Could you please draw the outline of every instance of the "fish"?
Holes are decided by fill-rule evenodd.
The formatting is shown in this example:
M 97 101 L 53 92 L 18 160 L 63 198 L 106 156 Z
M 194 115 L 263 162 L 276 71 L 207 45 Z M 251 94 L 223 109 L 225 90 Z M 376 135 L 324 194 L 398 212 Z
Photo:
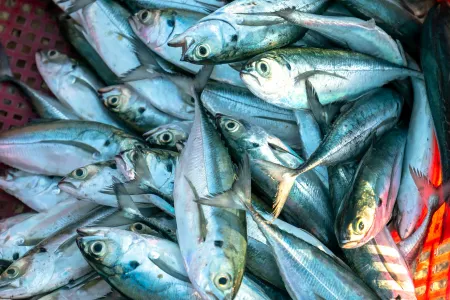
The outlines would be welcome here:
M 71 0 L 66 1 L 54 0 L 52 1 L 63 11 L 65 12 L 76 2 Z M 83 23 L 83 19 L 82 15 L 80 11 L 76 11 L 67 16 L 73 19 L 75 23 L 81 24 Z
M 345 50 L 336 50 L 312 48 L 286 48 L 266 52 L 250 59 L 241 71 L 241 77 L 250 91 L 263 100 L 278 106 L 295 110 L 308 108 L 306 81 L 310 82 L 315 89 L 320 103 L 324 105 L 339 101 L 346 101 L 353 100 L 375 88 L 380 87 L 393 80 L 405 78 L 409 76 L 423 78 L 423 74 L 415 70 L 411 70 L 401 66 L 373 57 L 363 54 Z
M 312 30 L 308 30 L 301 39 L 289 45 L 289 47 L 293 48 L 296 47 L 317 48 L 332 49 L 339 49 L 339 46 L 334 43 L 330 40 L 324 36 L 317 32 Z
M 118 207 L 116 196 L 103 193 L 103 190 L 113 184 L 112 176 L 113 176 L 122 180 L 127 180 L 118 169 L 115 160 L 110 160 L 89 165 L 79 168 L 73 171 L 58 182 L 59 189 L 83 201 L 89 201 L 101 205 L 114 207 Z M 143 207 L 152 205 L 158 206 L 163 200 L 154 195 L 140 195 L 135 197 L 135 201 Z M 174 216 L 174 209 L 169 207 L 169 212 Z M 167 209 L 167 204 L 163 207 Z
M 220 199 L 233 199 L 233 197 L 228 198 L 228 193 L 232 193 L 236 175 L 230 156 L 212 122 L 207 115 L 200 101 L 196 101 L 195 119 L 188 139 L 180 155 L 175 174 L 174 189 L 173 194 L 178 232 L 178 240 L 188 275 L 194 287 L 204 299 L 230 299 L 234 297 L 240 288 L 244 271 L 247 244 L 245 212 L 234 209 L 228 209 L 203 205 L 196 202 L 202 198 L 210 198 L 207 202 L 214 202 L 214 197 L 221 196 Z M 235 184 L 236 192 L 241 184 Z
M 277 193 L 278 182 L 273 179 L 271 173 L 259 168 L 258 164 L 252 162 L 258 159 L 293 167 L 303 162 L 301 158 L 280 140 L 269 134 L 261 128 L 244 121 L 223 116 L 218 118 L 217 123 L 232 153 L 238 161 L 244 159 L 245 155 L 249 155 L 251 172 L 254 185 L 271 201 Z M 309 231 L 328 247 L 337 248 L 333 230 L 333 212 L 330 205 L 328 191 L 315 172 L 310 172 L 302 175 L 297 178 L 288 197 L 283 211 L 274 210 L 274 218 L 280 214 L 291 224 Z
M 259 53 L 291 44 L 302 37 L 306 30 L 300 27 L 287 23 L 281 17 L 268 17 L 264 13 L 273 12 L 288 7 L 294 8 L 304 12 L 319 13 L 325 9 L 329 1 L 323 0 L 316 1 L 308 0 L 297 1 L 287 0 L 273 2 L 262 0 L 238 0 L 225 5 L 209 15 L 199 20 L 195 25 L 168 41 L 168 46 L 182 48 L 182 60 L 196 64 L 221 64 L 245 60 Z
M 226 85 L 220 84 L 211 84 L 206 86 L 201 95 L 201 99 L 204 106 L 212 115 L 225 115 L 233 118 L 246 120 L 251 123 L 262 127 L 269 132 L 275 135 L 287 143 L 292 147 L 296 149 L 301 149 L 301 144 L 299 140 L 299 131 L 294 114 L 291 111 L 281 108 L 275 106 L 263 101 L 245 89 L 234 87 L 232 88 Z
M 344 199 L 346 194 L 350 190 L 354 175 L 355 175 L 358 164 L 354 162 L 350 162 L 328 167 L 329 179 L 329 188 L 330 198 L 332 202 L 333 211 L 336 215 Z
M 78 23 L 66 15 L 64 13 L 58 17 L 58 23 L 62 33 L 70 43 L 82 57 L 86 60 L 89 65 L 103 81 L 105 83 L 109 85 L 119 84 L 119 79 L 104 62 L 95 49 L 87 39 L 88 35 L 82 26 Z
M 122 120 L 125 124 L 139 133 L 143 133 L 161 125 L 180 120 L 161 111 L 148 102 L 146 97 L 141 96 L 141 94 L 131 88 L 124 85 L 120 85 L 118 86 L 112 86 L 99 89 L 100 98 L 106 108 L 113 115 Z
M 0 188 L 17 198 L 30 208 L 37 212 L 45 212 L 54 208 L 59 202 L 70 201 L 74 199 L 74 197 L 58 188 L 58 183 L 61 178 L 57 177 L 33 174 L 15 169 L 11 168 L 4 170 L 4 174 L 0 174 Z
M 436 135 L 440 153 L 440 158 L 442 169 L 442 181 L 447 182 L 450 178 L 450 137 L 449 133 L 450 131 L 448 119 L 446 112 L 450 99 L 450 92 L 448 83 L 448 79 L 450 75 L 450 69 L 448 65 L 448 57 L 450 57 L 450 17 L 450 5 L 447 3 L 439 3 L 430 10 L 424 23 L 422 31 L 421 44 L 421 65 L 424 74 L 429 106 L 434 123 Z
M 360 247 L 352 249 L 343 249 L 344 254 L 349 265 L 372 290 L 382 299 L 416 299 L 412 275 L 405 260 L 396 245 L 388 229 L 385 226 L 371 241 Z
M 0 298 L 8 298 L 21 299 L 52 291 L 69 283 L 72 281 L 93 271 L 88 263 L 84 260 L 75 243 L 76 231 L 77 227 L 83 227 L 97 223 L 107 226 L 117 226 L 120 224 L 127 224 L 128 220 L 124 218 L 118 219 L 117 208 L 107 208 L 99 207 L 86 215 L 80 220 L 71 224 L 47 239 L 43 240 L 21 258 L 13 262 L 0 276 Z
M 381 136 L 395 125 L 399 119 L 403 104 L 403 100 L 397 93 L 392 90 L 382 88 L 371 92 L 341 109 L 342 113 L 339 115 L 315 152 L 311 154 L 310 158 L 293 170 L 273 163 L 261 160 L 256 161 L 260 167 L 264 169 L 271 174 L 279 183 L 276 201 L 277 205 L 275 211 L 281 211 L 286 199 L 297 176 L 315 168 L 317 165 L 327 166 L 331 166 L 354 160 L 366 151 L 375 138 Z
M 411 0 L 402 0 L 402 3 L 418 18 L 422 20 L 423 19 L 427 16 L 428 11 L 435 5 L 436 1 L 437 0 L 427 0 L 423 1 Z
M 150 0 L 131 0 L 130 2 L 134 4 L 139 7 L 146 9 L 168 9 L 183 10 L 190 11 L 203 14 L 209 14 L 219 8 L 228 3 L 229 2 L 225 0 L 199 1 L 194 0 L 182 1 L 178 1 L 170 0 L 172 1 Z
M 40 242 L 54 234 L 71 223 L 79 220 L 94 209 L 97 205 L 90 203 L 74 200 L 57 203 L 53 209 L 47 212 L 36 214 L 0 233 L 0 260 L 12 261 L 20 258 L 28 251 Z
M 424 219 L 418 228 L 408 237 L 402 240 L 397 244 L 400 252 L 403 256 L 408 265 L 412 268 L 414 263 L 422 248 L 425 241 L 428 230 L 434 214 L 439 207 L 445 202 L 448 203 L 448 198 L 450 194 L 450 186 L 448 182 L 436 187 L 431 183 L 424 173 L 421 172 L 409 165 L 409 170 L 419 192 L 421 197 L 421 201 L 428 201 L 423 205 L 428 209 Z
M 13 216 L 5 218 L 1 220 L 0 221 L 0 234 L 6 231 L 10 228 L 18 224 L 35 215 L 35 213 L 29 212 L 30 213 L 25 213 L 17 214 Z
M 412 79 L 412 83 L 414 95 L 414 100 L 410 120 L 404 160 L 401 181 L 396 203 L 397 207 L 396 227 L 400 237 L 404 239 L 411 235 L 414 230 L 423 210 L 423 202 L 408 168 L 411 166 L 416 169 L 424 171 L 426 177 L 430 176 L 432 159 L 433 159 L 433 142 L 435 131 L 430 107 L 427 96 L 427 89 L 423 80 L 416 79 Z M 409 59 L 410 67 L 415 69 L 419 68 L 414 61 Z
M 353 51 L 373 56 L 379 58 L 397 65 L 405 65 L 405 60 L 401 46 L 390 36 L 385 31 L 378 27 L 373 19 L 366 21 L 355 17 L 331 16 L 319 15 L 297 11 L 292 9 L 286 9 L 273 13 L 279 16 L 294 24 L 317 32 L 331 40 L 336 44 L 343 48 L 348 48 Z
M 93 163 L 112 159 L 120 152 L 137 147 L 145 147 L 143 141 L 116 128 L 108 125 L 95 122 L 67 120 L 59 121 L 40 122 L 0 133 L 0 161 L 15 168 L 32 173 L 45 175 L 64 176 L 75 169 Z
M 137 36 L 154 52 L 171 63 L 184 70 L 191 73 L 196 73 L 200 70 L 200 66 L 180 60 L 182 49 L 167 46 L 167 42 L 177 35 L 182 33 L 189 28 L 197 23 L 205 14 L 185 10 L 165 9 L 162 10 L 150 9 L 140 11 L 129 19 L 130 24 Z M 211 75 L 211 79 L 231 85 L 235 86 L 246 87 L 239 76 L 239 71 L 225 64 L 223 65 L 216 65 Z
M 239 199 L 251 215 L 266 238 L 272 249 L 274 254 L 284 283 L 290 296 L 294 299 L 311 299 L 315 298 L 334 299 L 378 299 L 371 290 L 366 286 L 364 282 L 332 256 L 328 255 L 323 251 L 304 240 L 292 234 L 284 232 L 275 226 L 266 221 L 253 207 L 251 197 Z
M 77 120 L 80 118 L 68 108 L 63 105 L 55 98 L 31 87 L 27 84 L 13 77 L 12 71 L 9 64 L 8 58 L 6 54 L 4 46 L 0 42 L 0 82 L 6 82 L 11 83 L 21 91 L 30 101 L 33 107 L 41 118 L 54 119 Z
M 349 0 L 339 1 L 346 6 L 350 11 L 358 17 L 370 19 L 374 19 L 378 26 L 385 30 L 390 35 L 394 38 L 400 40 L 412 50 L 417 48 L 416 41 L 415 39 L 420 32 L 421 26 L 420 20 L 411 13 L 402 5 L 402 1 L 383 0 L 375 2 L 371 1 Z
M 166 148 L 170 150 L 176 150 L 176 144 L 186 142 L 192 127 L 192 121 L 181 121 L 177 122 L 174 122 L 160 126 L 143 134 L 143 136 L 148 144 L 152 146 L 158 147 L 162 147 Z
M 180 250 L 176 243 L 150 235 L 140 235 L 130 232 L 109 228 L 92 228 L 79 228 L 80 236 L 77 240 L 78 245 L 84 256 L 94 269 L 96 269 L 103 278 L 123 294 L 132 299 L 171 299 L 202 299 L 189 280 Z M 259 286 L 244 276 L 242 287 L 234 299 L 270 299 Z M 120 268 L 110 268 L 117 264 Z
M 337 238 L 340 246 L 346 249 L 360 247 L 375 237 L 384 228 L 392 217 L 392 213 L 397 196 L 400 183 L 404 152 L 407 136 L 407 130 L 401 127 L 392 129 L 381 137 L 371 146 L 362 159 L 355 174 L 351 188 L 351 192 L 346 196 L 342 203 L 336 216 L 335 229 Z
M 59 100 L 64 105 L 69 108 L 82 120 L 94 121 L 110 125 L 125 130 L 127 129 L 115 119 L 111 115 L 98 98 L 97 90 L 104 85 L 98 77 L 84 65 L 69 56 L 54 49 L 45 51 L 39 51 L 35 53 L 36 66 L 48 87 Z

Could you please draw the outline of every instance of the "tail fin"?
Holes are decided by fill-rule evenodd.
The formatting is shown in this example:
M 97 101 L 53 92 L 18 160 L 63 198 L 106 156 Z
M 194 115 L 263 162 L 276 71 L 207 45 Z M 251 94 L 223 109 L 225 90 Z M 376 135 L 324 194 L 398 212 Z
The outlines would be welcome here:
M 429 201 L 430 197 L 433 195 L 439 196 L 438 193 L 437 189 L 431 182 L 423 173 L 418 170 L 413 168 L 414 167 L 409 166 L 410 173 L 416 186 L 423 201 L 425 206 L 428 207 L 428 203 L 425 201 Z
M 5 47 L 0 43 L 0 77 L 6 76 L 10 77 L 14 77 L 13 76 L 9 63 L 8 57 L 6 53 Z
M 200 95 L 205 87 L 211 75 L 215 65 L 204 65 L 194 77 L 187 76 L 181 75 L 165 75 L 170 79 L 181 89 L 187 94 L 194 98 L 196 100 L 200 100 Z
M 284 205 L 286 201 L 292 187 L 296 179 L 299 174 L 297 170 L 288 168 L 268 161 L 260 160 L 253 161 L 264 171 L 271 177 L 275 180 L 279 182 L 277 193 L 275 197 L 275 201 L 273 205 L 273 216 L 275 220 L 279 216 Z

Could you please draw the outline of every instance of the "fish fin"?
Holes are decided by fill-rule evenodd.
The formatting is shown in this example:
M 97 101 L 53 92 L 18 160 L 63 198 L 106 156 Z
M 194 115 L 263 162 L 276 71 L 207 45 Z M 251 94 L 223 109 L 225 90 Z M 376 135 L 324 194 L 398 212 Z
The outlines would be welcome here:
M 88 89 L 93 90 L 96 94 L 97 92 L 97 88 L 95 87 L 90 83 L 82 78 L 78 77 L 75 77 L 75 80 L 73 84 L 77 83 L 88 88 Z
M 71 246 L 76 239 L 77 237 L 76 235 L 69 238 L 62 243 L 55 249 L 54 253 L 59 253 L 63 252 L 66 248 Z M 46 252 L 47 250 L 45 248 L 41 248 L 40 252 Z
M 121 185 L 120 180 L 113 175 L 112 179 L 114 183 L 114 189 L 116 196 L 119 209 L 125 213 L 125 217 L 129 218 L 133 220 L 141 220 L 143 217 L 140 211 L 129 194 L 125 186 Z
M 159 254 L 158 257 L 152 257 L 152 253 L 146 256 L 160 269 L 171 276 L 180 280 L 186 282 L 190 283 L 191 282 L 189 278 L 184 274 L 180 273 L 179 270 L 178 270 L 174 268 L 163 260 L 159 259 Z
M 203 212 L 202 205 L 202 204 L 198 202 L 200 198 L 195 187 L 191 181 L 187 176 L 184 176 L 185 179 L 194 195 L 194 200 L 197 204 L 198 205 L 199 221 L 199 226 L 200 226 L 199 230 L 200 234 L 199 239 L 203 242 L 206 238 L 207 229 L 204 225 L 206 224 L 206 219 Z
M 398 49 L 402 57 L 403 61 L 403 66 L 407 66 L 408 64 L 408 63 L 407 59 L 406 54 L 402 45 L 400 41 L 399 40 L 395 40 L 396 43 L 398 47 Z
M 310 70 L 312 71 L 307 71 L 300 74 L 295 78 L 295 82 L 298 83 L 309 78 L 310 77 L 317 75 L 327 75 L 339 78 L 344 79 L 346 80 L 347 78 L 334 73 L 329 72 L 325 71 L 317 70 Z
M 85 7 L 90 4 L 94 3 L 97 0 L 72 0 L 71 3 L 72 3 L 65 11 L 65 13 L 69 15 Z M 57 1 L 57 3 L 62 3 L 67 1 L 64 0 L 62 1 Z
M 432 195 L 437 193 L 436 187 L 432 184 L 430 180 L 420 171 L 414 168 L 410 165 L 409 168 L 410 173 L 413 180 L 418 190 L 422 200 L 424 202 L 425 206 L 429 206 L 426 202 L 430 197 Z
M 327 113 L 324 107 L 320 102 L 317 93 L 315 89 L 311 83 L 307 78 L 305 81 L 305 83 L 307 99 L 309 106 L 314 117 L 314 118 L 321 129 L 323 135 L 326 131 L 329 126 L 328 120 Z
M 223 193 L 204 198 L 200 198 L 195 201 L 201 204 L 219 207 L 237 209 L 241 210 L 245 210 L 245 208 L 242 203 L 242 202 L 251 197 L 251 178 L 249 162 L 248 156 L 246 155 L 243 160 L 240 166 L 237 180 L 234 183 L 231 189 Z
M 199 94 L 202 92 L 206 85 L 214 69 L 214 65 L 204 65 L 200 70 L 195 76 L 194 81 L 194 87 L 195 91 Z
M 367 21 L 366 22 L 367 28 L 372 29 L 374 29 L 376 27 L 376 23 L 374 19 L 372 18 Z
M 87 144 L 81 142 L 75 141 L 71 141 L 51 140 L 46 140 L 44 141 L 39 141 L 40 144 L 44 144 L 49 143 L 49 144 L 54 143 L 62 144 L 71 146 L 76 147 L 82 149 L 87 152 L 93 155 L 93 156 L 100 155 L 100 153 L 98 150 L 91 146 Z
M 254 160 L 253 162 L 255 163 L 271 177 L 275 180 L 279 182 L 277 190 L 277 194 L 275 196 L 275 200 L 273 206 L 273 216 L 275 220 L 278 217 L 286 201 L 292 187 L 298 175 L 298 173 L 295 169 L 291 169 L 284 166 L 273 163 L 268 161 L 260 160 Z
M 7 56 L 5 47 L 0 42 L 0 76 L 13 77 L 13 75 L 12 71 L 10 67 L 8 56 Z
M 159 76 L 162 75 L 156 72 L 152 72 L 154 71 L 146 66 L 142 65 L 140 66 L 135 68 L 125 73 L 120 76 L 120 80 L 124 82 L 129 82 L 141 80 L 146 79 L 151 79 Z
M 97 272 L 95 271 L 93 271 L 89 273 L 78 278 L 74 280 L 70 280 L 69 283 L 64 286 L 64 288 L 71 289 L 78 286 L 83 284 L 99 276 Z

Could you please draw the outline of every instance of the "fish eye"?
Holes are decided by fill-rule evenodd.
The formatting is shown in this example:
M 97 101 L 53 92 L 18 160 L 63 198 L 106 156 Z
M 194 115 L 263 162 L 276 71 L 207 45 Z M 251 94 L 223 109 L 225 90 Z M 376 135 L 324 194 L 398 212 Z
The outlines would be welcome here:
M 141 21 L 141 22 L 145 22 L 149 21 L 151 17 L 150 13 L 146 10 L 144 10 L 140 12 L 138 16 Z
M 216 276 L 214 280 L 214 283 L 218 289 L 223 290 L 231 288 L 232 284 L 232 280 L 231 276 L 227 273 L 221 273 Z
M 59 53 L 55 50 L 50 50 L 48 53 L 49 58 L 53 58 L 57 57 Z
M 263 61 L 261 61 L 256 64 L 256 69 L 259 74 L 264 77 L 266 77 L 270 75 L 270 69 L 269 65 L 265 62 Z
M 166 132 L 164 133 L 159 136 L 159 140 L 162 144 L 166 144 L 170 143 L 173 139 L 173 134 L 170 132 Z
M 199 57 L 204 58 L 208 56 L 209 56 L 211 50 L 209 45 L 207 44 L 201 44 L 196 47 L 196 55 Z
M 72 176 L 77 179 L 84 179 L 86 178 L 88 173 L 86 168 L 82 167 L 84 168 L 79 168 L 73 171 Z
M 9 278 L 11 279 L 17 277 L 17 276 L 19 273 L 19 269 L 17 267 L 13 266 L 12 266 L 8 268 L 5 272 L 8 277 Z
M 365 228 L 364 220 L 360 218 L 358 218 L 354 224 L 354 230 L 358 233 L 363 233 L 363 231 Z
M 235 121 L 231 120 L 229 120 L 225 122 L 225 129 L 230 132 L 234 132 L 238 130 L 240 125 Z
M 119 106 L 120 102 L 120 100 L 118 96 L 110 96 L 112 97 L 108 97 L 107 102 L 108 105 L 113 108 L 117 108 Z
M 143 230 L 143 225 L 141 223 L 137 223 L 133 225 L 133 229 L 137 231 L 139 231 Z
M 93 255 L 97 256 L 101 256 L 105 255 L 106 251 L 106 244 L 102 241 L 96 241 L 90 245 L 89 250 Z

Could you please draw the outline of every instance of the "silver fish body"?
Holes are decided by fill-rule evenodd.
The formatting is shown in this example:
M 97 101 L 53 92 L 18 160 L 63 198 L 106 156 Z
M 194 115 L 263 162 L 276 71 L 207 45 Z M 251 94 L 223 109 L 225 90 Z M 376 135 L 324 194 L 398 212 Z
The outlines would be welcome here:
M 167 42 L 177 35 L 182 33 L 195 24 L 205 15 L 203 14 L 182 10 L 165 9 L 167 10 L 142 10 L 130 19 L 130 24 L 137 36 L 154 52 L 173 64 L 191 73 L 196 73 L 200 70 L 201 66 L 180 60 L 182 53 L 182 49 L 167 46 Z M 240 78 L 239 71 L 225 64 L 223 65 L 216 65 L 211 75 L 211 79 L 232 85 L 246 87 Z
M 81 119 L 90 121 L 94 121 L 110 125 L 123 129 L 123 127 L 118 121 L 113 118 L 98 98 L 97 90 L 104 85 L 97 76 L 83 64 L 68 56 L 55 50 L 41 51 L 35 53 L 37 67 L 44 80 L 51 91 L 65 106 L 69 108 Z
M 138 5 L 136 6 L 147 9 L 170 9 L 185 10 L 203 14 L 208 14 L 225 5 L 228 1 L 218 0 L 219 1 L 211 0 L 201 1 L 191 0 L 183 1 L 175 0 L 170 1 L 152 0 L 132 0 L 128 2 Z
M 47 175 L 53 175 L 64 176 L 75 169 L 93 163 L 113 159 L 115 155 L 123 151 L 139 146 L 144 147 L 143 141 L 109 125 L 93 122 L 73 121 L 60 121 L 44 122 L 10 130 L 0 134 L 0 161 L 11 166 L 25 171 Z
M 363 54 L 349 51 L 309 48 L 288 48 L 268 51 L 249 60 L 241 72 L 241 76 L 250 91 L 260 98 L 272 104 L 290 109 L 308 109 L 309 105 L 307 100 L 306 83 L 307 78 L 315 89 L 320 102 L 324 105 L 338 101 L 352 100 L 373 89 L 381 86 L 395 79 L 400 79 L 410 76 L 423 78 L 422 74 L 418 71 L 407 69 L 401 66 Z
M 251 123 L 261 127 L 280 138 L 294 148 L 301 149 L 301 144 L 299 141 L 299 133 L 298 128 L 294 114 L 288 110 L 280 108 L 265 102 L 255 96 L 247 90 L 238 88 L 231 88 L 225 85 L 215 84 L 208 84 L 201 95 L 201 99 L 206 109 L 214 115 L 225 115 L 233 118 L 245 120 Z
M 305 33 L 305 29 L 285 22 L 282 18 L 278 17 L 267 16 L 266 14 L 289 7 L 306 12 L 319 13 L 328 5 L 326 0 L 315 1 L 307 0 L 298 1 L 286 0 L 274 2 L 264 0 L 260 1 L 240 0 L 226 5 L 200 20 L 199 22 L 168 42 L 168 46 L 183 47 L 182 59 L 189 62 L 199 64 L 212 63 L 217 64 L 240 61 L 257 54 L 269 50 L 285 46 L 296 41 Z
M 14 226 L 18 224 L 35 215 L 35 213 L 20 213 L 22 214 L 17 214 L 13 216 L 6 218 L 5 218 L 0 221 L 0 234 L 4 232 Z
M 176 143 L 183 143 L 187 141 L 190 132 L 192 127 L 192 121 L 183 121 L 181 122 L 175 122 L 160 126 L 152 130 L 147 132 L 143 135 L 146 140 L 150 145 L 158 147 L 159 146 L 170 149 L 176 149 Z
M 62 178 L 49 176 L 32 174 L 22 171 L 14 169 L 6 169 L 4 175 L 0 175 L 0 188 L 22 201 L 27 206 L 38 212 L 45 212 L 54 208 L 54 206 L 61 202 L 73 200 L 76 199 L 71 195 L 62 191 L 58 187 L 58 182 Z
M 341 204 L 344 199 L 345 195 L 349 192 L 353 179 L 355 173 L 358 165 L 357 163 L 349 163 L 345 164 L 341 164 L 333 166 L 328 167 L 329 179 L 329 187 L 330 197 L 332 200 L 332 204 L 334 213 L 337 214 L 338 211 Z
M 401 182 L 396 203 L 397 203 L 398 213 L 396 219 L 396 224 L 397 230 L 401 238 L 405 239 L 413 232 L 422 212 L 423 206 L 423 202 L 414 182 L 409 170 L 410 166 L 423 172 L 428 177 L 430 176 L 433 152 L 433 143 L 434 125 L 427 96 L 426 86 L 424 81 L 417 79 L 412 80 L 414 95 L 414 99 L 405 151 Z M 413 68 L 419 68 L 412 60 L 409 65 Z
M 363 245 L 373 238 L 382 230 L 383 230 L 391 218 L 399 187 L 405 146 L 407 135 L 407 131 L 403 128 L 395 128 L 384 135 L 376 142 L 375 142 L 363 157 L 358 167 L 351 190 L 341 205 L 337 214 L 335 227 L 338 240 L 341 247 L 346 248 L 354 248 Z

